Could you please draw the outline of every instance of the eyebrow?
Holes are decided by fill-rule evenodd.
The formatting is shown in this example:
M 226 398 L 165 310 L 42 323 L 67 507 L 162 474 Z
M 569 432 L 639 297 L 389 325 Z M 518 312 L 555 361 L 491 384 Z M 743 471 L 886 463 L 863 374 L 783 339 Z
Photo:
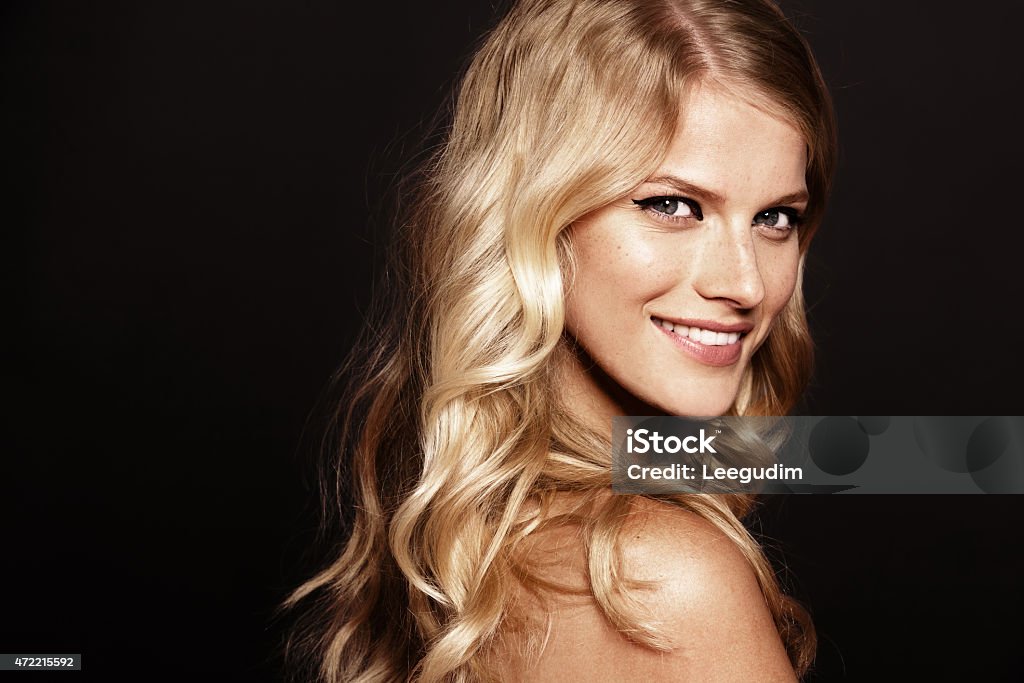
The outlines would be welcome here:
M 714 191 L 699 186 L 673 175 L 658 175 L 647 179 L 643 184 L 660 184 L 668 186 L 682 194 L 715 203 L 721 203 L 725 201 L 722 195 Z M 779 197 L 771 204 L 780 205 L 805 202 L 809 202 L 809 195 L 806 189 L 802 189 Z

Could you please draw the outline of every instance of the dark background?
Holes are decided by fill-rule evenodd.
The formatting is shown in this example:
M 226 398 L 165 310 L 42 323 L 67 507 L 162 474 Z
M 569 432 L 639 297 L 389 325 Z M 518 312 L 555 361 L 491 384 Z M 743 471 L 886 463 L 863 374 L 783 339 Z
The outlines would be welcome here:
M 7 331 L 3 336 L 8 423 L 0 476 L 0 652 L 83 652 L 87 680 L 277 680 L 275 650 L 284 622 L 271 620 L 273 607 L 316 565 L 309 549 L 317 520 L 306 471 L 302 426 L 351 340 L 368 299 L 374 232 L 369 220 L 390 180 L 417 146 L 475 40 L 495 18 L 488 2 L 342 4 L 252 1 L 241 2 L 7 2 L 0 6 L 4 188 L 3 244 Z M 784 4 L 815 48 L 836 98 L 843 154 L 831 210 L 812 250 L 807 287 L 820 364 L 806 407 L 809 414 L 1021 415 L 1021 200 L 1018 31 L 1022 11 L 995 1 L 952 6 L 863 1 Z M 821 639 L 816 680 L 1014 680 L 1024 668 L 1023 496 L 807 496 L 768 501 L 759 523 L 790 569 L 792 590 L 811 607 Z

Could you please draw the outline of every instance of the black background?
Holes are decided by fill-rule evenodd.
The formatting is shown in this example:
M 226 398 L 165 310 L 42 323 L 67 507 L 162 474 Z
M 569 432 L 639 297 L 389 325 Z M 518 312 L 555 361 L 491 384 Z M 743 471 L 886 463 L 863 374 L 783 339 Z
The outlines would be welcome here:
M 302 426 L 357 328 L 369 294 L 374 214 L 384 189 L 418 145 L 476 39 L 495 19 L 488 2 L 342 4 L 252 1 L 242 2 L 8 2 L 1 5 L 5 292 L 10 293 L 3 339 L 8 428 L 0 482 L 0 652 L 82 652 L 86 671 L 59 680 L 277 680 L 275 649 L 284 622 L 271 620 L 272 609 L 315 565 L 309 548 L 317 521 L 307 479 Z M 819 353 L 819 368 L 805 407 L 808 414 L 1021 415 L 1020 171 L 1018 9 L 996 2 L 949 6 L 861 0 L 844 3 L 787 2 L 784 7 L 811 40 L 835 95 L 840 119 L 842 158 L 829 216 L 812 249 L 806 286 Z M 1024 496 L 807 496 L 767 502 L 759 525 L 789 567 L 793 591 L 811 607 L 822 641 L 815 680 L 1015 680 L 1021 672 Z

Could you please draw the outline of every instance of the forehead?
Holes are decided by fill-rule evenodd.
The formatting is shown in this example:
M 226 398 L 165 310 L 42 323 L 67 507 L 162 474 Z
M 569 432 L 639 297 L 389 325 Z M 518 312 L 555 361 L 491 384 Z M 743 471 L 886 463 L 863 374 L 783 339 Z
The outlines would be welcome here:
M 750 104 L 747 99 L 716 86 L 703 84 L 695 87 L 683 97 L 676 129 L 658 173 L 676 176 L 726 197 L 749 195 L 754 202 L 762 195 L 782 195 L 805 189 L 806 145 L 803 136 L 795 126 L 783 118 L 782 113 L 776 116 Z

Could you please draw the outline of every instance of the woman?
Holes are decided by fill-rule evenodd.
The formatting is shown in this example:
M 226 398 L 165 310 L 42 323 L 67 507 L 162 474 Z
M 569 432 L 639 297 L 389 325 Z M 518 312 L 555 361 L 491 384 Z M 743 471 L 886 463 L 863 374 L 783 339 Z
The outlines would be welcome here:
M 753 502 L 740 495 L 616 496 L 609 493 L 610 419 L 614 415 L 780 415 L 791 409 L 809 377 L 811 352 L 800 289 L 802 260 L 822 216 L 835 154 L 830 100 L 808 46 L 772 3 L 756 0 L 523 0 L 489 34 L 462 80 L 447 139 L 403 195 L 385 301 L 343 374 L 350 380 L 330 440 L 340 510 L 350 531 L 336 560 L 292 595 L 289 606 L 309 599 L 312 615 L 291 639 L 297 661 L 325 681 L 551 680 L 790 680 L 806 671 L 815 637 L 801 610 L 781 593 L 764 555 L 740 522 Z

